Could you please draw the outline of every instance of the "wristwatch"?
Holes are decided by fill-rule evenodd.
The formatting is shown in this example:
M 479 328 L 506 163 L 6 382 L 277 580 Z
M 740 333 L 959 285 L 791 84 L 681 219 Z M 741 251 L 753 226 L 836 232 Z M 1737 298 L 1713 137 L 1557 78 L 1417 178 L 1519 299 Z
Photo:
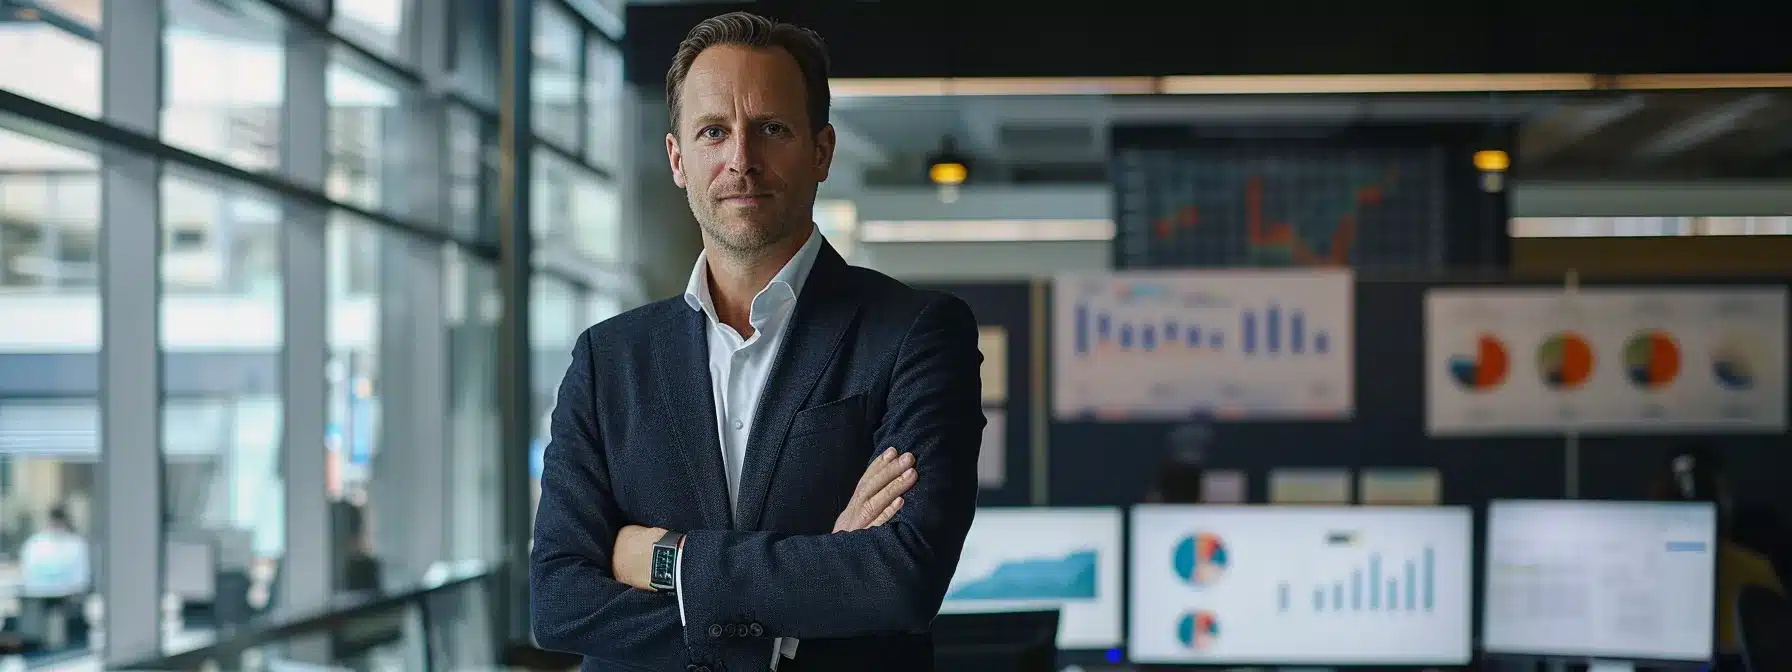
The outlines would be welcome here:
M 680 547 L 684 534 L 674 531 L 668 531 L 653 545 L 649 581 L 649 585 L 657 591 L 671 592 L 676 589 L 675 575 Z

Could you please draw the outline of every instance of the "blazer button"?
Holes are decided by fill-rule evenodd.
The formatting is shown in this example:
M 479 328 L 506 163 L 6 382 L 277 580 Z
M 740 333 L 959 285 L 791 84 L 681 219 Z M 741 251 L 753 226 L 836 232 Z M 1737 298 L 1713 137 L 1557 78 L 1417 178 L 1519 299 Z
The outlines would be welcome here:
M 764 630 L 761 624 L 754 622 L 749 625 L 748 628 L 750 636 L 755 637 L 763 636 Z
M 733 637 L 743 637 L 747 636 L 748 628 L 745 624 L 737 624 L 733 626 Z
M 723 636 L 724 630 L 723 626 L 720 624 L 713 624 L 708 628 L 709 634 L 712 638 L 719 638 Z

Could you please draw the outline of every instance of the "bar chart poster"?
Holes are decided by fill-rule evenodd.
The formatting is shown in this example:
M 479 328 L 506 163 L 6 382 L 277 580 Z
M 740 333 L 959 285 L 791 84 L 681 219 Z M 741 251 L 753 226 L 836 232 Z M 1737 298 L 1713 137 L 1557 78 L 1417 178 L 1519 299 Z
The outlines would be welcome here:
M 1784 287 L 1734 287 L 1635 289 L 1589 288 L 1575 290 L 1475 288 L 1431 290 L 1426 298 L 1427 425 L 1432 435 L 1554 434 L 1572 431 L 1600 434 L 1647 433 L 1667 431 L 1736 432 L 1782 432 L 1786 426 L 1787 388 L 1787 293 Z
M 1053 405 L 1055 418 L 1065 421 L 1172 420 L 1203 413 L 1224 419 L 1348 419 L 1353 413 L 1354 324 L 1352 272 L 1332 270 L 1231 270 L 1121 273 L 1059 276 L 1054 283 L 1053 344 Z
M 1122 644 L 1122 511 L 1116 508 L 981 508 L 977 511 L 940 613 L 981 613 L 1054 609 L 1060 610 L 1059 648 L 1068 649 L 1105 649 Z
M 1129 655 L 1134 662 L 1158 664 L 1239 665 L 1453 665 L 1467 662 L 1471 654 L 1472 513 L 1465 507 L 1364 508 L 1360 507 L 1301 508 L 1182 505 L 1140 505 L 1131 510 Z

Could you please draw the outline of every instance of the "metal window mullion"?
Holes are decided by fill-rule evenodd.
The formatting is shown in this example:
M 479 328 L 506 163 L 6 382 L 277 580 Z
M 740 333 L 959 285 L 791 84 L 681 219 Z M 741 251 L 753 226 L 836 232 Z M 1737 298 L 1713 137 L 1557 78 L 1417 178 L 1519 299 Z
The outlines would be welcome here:
M 326 492 L 326 427 L 328 419 L 326 370 L 329 352 L 328 274 L 326 249 L 328 212 L 317 204 L 284 201 L 281 240 L 283 310 L 282 386 L 284 411 L 282 451 L 286 539 L 278 586 L 281 605 L 304 613 L 326 606 L 334 590 L 335 552 Z M 327 166 L 328 106 L 326 95 L 328 40 L 296 25 L 287 30 L 281 139 L 281 173 L 294 183 L 321 191 Z
M 405 247 L 407 277 L 405 300 L 412 305 L 414 336 L 408 355 L 416 362 L 411 382 L 416 395 L 411 420 L 416 445 L 421 449 L 416 496 L 428 523 L 419 528 L 421 558 L 429 563 L 453 558 L 449 531 L 454 522 L 445 512 L 452 512 L 448 463 L 450 449 L 446 428 L 449 415 L 448 348 L 444 259 L 440 243 L 411 239 Z M 420 98 L 411 137 L 423 153 L 412 172 L 415 183 L 413 209 L 418 218 L 434 222 L 438 228 L 450 228 L 448 145 L 447 93 L 451 84 L 447 45 L 451 35 L 450 3 L 442 0 L 418 2 L 415 24 L 425 92 Z
M 512 0 L 503 4 L 503 17 L 499 139 L 501 167 L 498 210 L 499 264 L 498 282 L 503 308 L 499 329 L 499 369 L 497 397 L 500 411 L 500 441 L 504 521 L 506 579 L 496 596 L 507 640 L 529 641 L 528 550 L 532 529 L 528 448 L 533 432 L 531 357 L 529 333 L 529 307 L 532 240 L 530 226 L 532 123 L 534 0 Z
M 101 336 L 99 496 L 101 500 L 98 585 L 104 600 L 105 660 L 115 663 L 161 652 L 162 537 L 163 533 L 160 328 L 160 168 L 157 159 L 113 146 L 101 148 Z M 138 0 L 107 0 L 103 10 L 109 28 L 101 34 L 103 121 L 159 138 L 161 103 L 163 3 Z

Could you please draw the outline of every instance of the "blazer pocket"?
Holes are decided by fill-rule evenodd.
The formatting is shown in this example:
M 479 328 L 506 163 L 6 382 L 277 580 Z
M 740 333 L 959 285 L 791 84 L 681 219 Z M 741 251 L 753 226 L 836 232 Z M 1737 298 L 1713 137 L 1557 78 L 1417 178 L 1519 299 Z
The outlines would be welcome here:
M 798 411 L 793 419 L 789 436 L 794 438 L 857 426 L 864 421 L 865 393 L 858 393 L 847 397 Z

